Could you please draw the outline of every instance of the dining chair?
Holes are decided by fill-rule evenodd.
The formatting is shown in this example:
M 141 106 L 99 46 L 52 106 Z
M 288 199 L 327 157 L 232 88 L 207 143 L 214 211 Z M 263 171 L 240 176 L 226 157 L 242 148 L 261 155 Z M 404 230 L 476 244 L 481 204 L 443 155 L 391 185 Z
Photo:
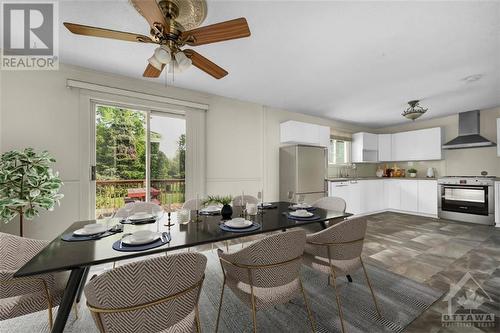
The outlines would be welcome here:
M 253 332 L 257 330 L 256 312 L 271 306 L 286 303 L 301 294 L 304 300 L 305 306 L 312 330 L 315 331 L 315 326 L 300 276 L 300 270 L 302 263 L 302 258 L 306 237 L 305 230 L 292 230 L 263 238 L 243 249 L 232 253 L 225 253 L 219 249 L 218 253 L 224 277 L 219 306 L 216 325 L 216 333 L 218 330 L 224 293 L 226 286 L 244 303 L 251 309 L 253 324 Z
M 0 233 L 0 320 L 5 320 L 44 310 L 48 310 L 48 320 L 50 329 L 52 329 L 53 319 L 52 308 L 59 305 L 64 291 L 67 278 L 67 274 L 63 273 L 38 275 L 27 277 L 17 278 L 13 277 L 14 273 L 35 256 L 39 252 L 48 245 L 49 241 L 30 239 L 4 233 Z
M 242 203 L 246 204 L 247 203 L 254 204 L 258 204 L 259 202 L 259 201 L 256 197 L 249 195 L 238 195 L 233 198 L 232 203 L 233 206 L 243 206 Z
M 339 316 L 341 323 L 342 332 L 346 332 L 344 324 L 340 298 L 336 284 L 336 278 L 342 275 L 347 275 L 351 274 L 362 267 L 377 313 L 380 318 L 381 315 L 374 292 L 361 256 L 367 224 L 365 219 L 355 219 L 353 220 L 346 220 L 318 232 L 306 235 L 306 241 L 304 259 L 304 263 L 312 268 L 328 274 L 328 284 L 332 283 L 334 287 Z
M 183 203 L 182 209 L 189 210 L 196 210 L 197 208 L 200 209 L 203 207 L 203 200 L 201 199 L 190 199 Z
M 123 218 L 125 219 L 132 215 L 136 213 L 147 213 L 156 215 L 160 215 L 163 211 L 163 209 L 160 205 L 150 202 L 135 201 L 137 202 L 128 203 L 123 207 L 119 208 L 113 217 L 119 218 Z
M 339 197 L 324 197 L 315 201 L 312 205 L 312 206 L 328 210 L 336 211 L 344 213 L 346 210 L 346 204 L 345 200 Z
M 203 254 L 190 252 L 152 258 L 123 265 L 113 270 L 104 273 L 91 279 L 84 288 L 87 304 L 96 325 L 100 332 L 113 333 L 136 332 L 140 333 L 169 332 L 201 332 L 198 305 L 199 297 L 203 282 L 207 259 Z

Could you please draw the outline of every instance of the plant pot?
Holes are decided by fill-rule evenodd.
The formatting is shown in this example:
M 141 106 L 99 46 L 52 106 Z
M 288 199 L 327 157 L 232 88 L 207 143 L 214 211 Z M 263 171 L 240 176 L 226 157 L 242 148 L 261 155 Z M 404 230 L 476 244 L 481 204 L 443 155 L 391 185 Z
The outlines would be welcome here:
M 409 173 L 409 174 L 411 178 L 414 178 L 418 175 L 415 173 Z
M 233 212 L 232 207 L 229 205 L 223 205 L 222 209 L 221 210 L 221 214 L 222 218 L 226 220 L 227 219 L 231 219 Z

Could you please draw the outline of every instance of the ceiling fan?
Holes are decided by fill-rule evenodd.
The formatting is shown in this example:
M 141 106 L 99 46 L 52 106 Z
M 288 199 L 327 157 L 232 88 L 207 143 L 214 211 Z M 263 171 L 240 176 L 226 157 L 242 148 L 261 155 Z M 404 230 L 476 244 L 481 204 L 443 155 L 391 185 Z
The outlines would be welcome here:
M 202 27 L 198 27 L 206 17 L 207 5 L 205 0 L 159 0 L 129 0 L 136 10 L 146 19 L 150 26 L 150 36 L 89 26 L 66 22 L 62 23 L 68 30 L 75 34 L 115 39 L 133 42 L 159 44 L 154 53 L 148 60 L 148 64 L 143 74 L 144 77 L 159 77 L 165 66 L 169 64 L 169 70 L 181 71 L 192 65 L 207 73 L 217 79 L 227 76 L 228 72 L 192 49 L 180 49 L 186 45 L 196 46 L 247 37 L 251 34 L 245 17 Z

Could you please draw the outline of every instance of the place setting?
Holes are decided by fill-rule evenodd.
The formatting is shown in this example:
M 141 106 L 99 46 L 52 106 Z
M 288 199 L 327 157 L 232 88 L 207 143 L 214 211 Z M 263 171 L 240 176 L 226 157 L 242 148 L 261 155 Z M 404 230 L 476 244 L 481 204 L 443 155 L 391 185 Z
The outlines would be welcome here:
M 312 221 L 319 220 L 321 217 L 306 209 L 297 209 L 289 212 L 284 212 L 283 214 L 289 219 L 299 221 Z
M 62 240 L 67 241 L 80 241 L 95 240 L 110 236 L 117 233 L 121 233 L 123 230 L 123 225 L 118 224 L 110 228 L 105 224 L 99 223 L 92 223 L 86 225 L 82 228 L 76 230 L 70 233 L 63 234 L 61 237 Z
M 137 212 L 120 221 L 120 223 L 125 224 L 131 224 L 133 225 L 144 224 L 154 223 L 161 217 L 157 215 L 145 212 Z
M 120 239 L 113 243 L 112 248 L 117 251 L 127 252 L 142 251 L 151 249 L 159 247 L 169 243 L 171 240 L 171 236 L 169 232 L 156 232 L 149 230 L 139 230 L 132 233 L 127 233 L 123 235 Z
M 246 219 L 242 217 L 238 217 L 230 220 L 223 221 L 219 226 L 221 230 L 229 232 L 241 233 L 244 232 L 249 232 L 257 230 L 261 228 L 261 224 Z

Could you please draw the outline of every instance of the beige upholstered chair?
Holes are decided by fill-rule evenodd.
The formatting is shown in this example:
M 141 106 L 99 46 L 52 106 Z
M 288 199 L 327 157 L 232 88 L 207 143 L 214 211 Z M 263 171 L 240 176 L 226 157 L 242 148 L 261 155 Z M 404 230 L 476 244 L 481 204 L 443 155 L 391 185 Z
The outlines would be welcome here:
M 197 208 L 200 209 L 203 207 L 203 200 L 201 199 L 189 199 L 183 204 L 182 209 L 189 210 L 196 210 Z M 198 206 L 197 204 L 198 201 Z
M 232 203 L 233 206 L 242 206 L 242 201 L 245 205 L 247 203 L 254 204 L 258 204 L 259 202 L 259 201 L 256 197 L 249 195 L 239 195 L 235 197 L 234 196 Z
M 200 325 L 198 309 L 198 302 L 203 282 L 207 259 L 203 254 L 191 252 L 158 257 L 126 264 L 91 279 L 84 289 L 89 309 L 100 332 L 121 333 L 132 332 L 143 333 L 166 332 L 200 332 Z
M 138 202 L 134 202 L 128 203 L 125 206 L 118 209 L 114 216 L 118 218 L 126 218 L 131 215 L 142 212 L 157 215 L 161 215 L 163 211 L 162 207 L 154 203 L 137 201 Z
M 24 238 L 4 233 L 0 233 L 0 320 L 12 318 L 44 310 L 48 310 L 49 325 L 51 329 L 53 323 L 52 308 L 59 305 L 64 291 L 67 276 L 63 273 L 53 274 L 46 274 L 20 278 L 14 278 L 13 274 L 46 246 L 49 242 L 45 241 Z
M 218 329 L 225 286 L 227 285 L 240 300 L 251 308 L 254 333 L 257 329 L 256 316 L 256 311 L 278 304 L 282 304 L 302 294 L 311 326 L 314 332 L 314 323 L 300 277 L 300 271 L 306 235 L 304 230 L 293 230 L 266 237 L 237 252 L 227 254 L 220 250 L 218 252 L 224 276 L 224 280 L 222 289 L 216 326 L 216 332 Z
M 362 268 L 374 302 L 377 314 L 380 316 L 379 308 L 361 256 L 366 229 L 366 220 L 362 219 L 355 219 L 341 222 L 316 233 L 307 235 L 304 258 L 304 262 L 313 268 L 323 272 L 329 274 L 329 282 L 332 281 L 335 291 L 339 315 L 341 322 L 342 332 L 345 332 L 341 304 L 335 280 L 338 276 L 351 274 L 358 269 Z
M 345 212 L 346 208 L 346 204 L 345 200 L 339 197 L 324 197 L 319 199 L 312 204 L 312 206 L 320 208 L 327 210 L 337 211 L 341 212 Z

